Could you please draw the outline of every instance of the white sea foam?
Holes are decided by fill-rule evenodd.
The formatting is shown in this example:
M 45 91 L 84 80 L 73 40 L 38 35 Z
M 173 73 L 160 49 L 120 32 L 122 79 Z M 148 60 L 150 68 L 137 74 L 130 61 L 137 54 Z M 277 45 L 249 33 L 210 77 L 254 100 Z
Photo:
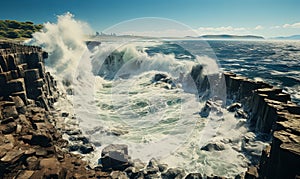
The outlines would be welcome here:
M 259 153 L 263 145 L 248 131 L 244 120 L 236 119 L 233 115 L 220 107 L 218 107 L 219 113 L 211 112 L 208 118 L 201 118 L 198 113 L 205 103 L 199 103 L 196 86 L 188 75 L 194 65 L 200 63 L 206 66 L 204 71 L 208 74 L 214 74 L 219 71 L 217 63 L 209 57 L 196 56 L 196 60 L 177 60 L 174 55 L 157 54 L 150 56 L 144 51 L 145 47 L 161 44 L 161 42 L 145 41 L 126 42 L 119 43 L 115 42 L 106 42 L 91 50 L 87 50 L 83 41 L 83 23 L 74 20 L 72 15 L 68 13 L 62 16 L 58 16 L 57 24 L 46 23 L 43 31 L 34 35 L 34 44 L 41 45 L 49 52 L 49 59 L 47 59 L 47 67 L 54 70 L 58 80 L 71 82 L 68 84 L 64 83 L 66 88 L 75 95 L 68 95 L 69 100 L 72 101 L 73 109 L 70 109 L 70 105 L 65 104 L 65 109 L 75 113 L 80 123 L 80 127 L 89 137 L 92 143 L 99 143 L 103 144 L 93 156 L 88 156 L 91 162 L 96 163 L 102 147 L 112 143 L 124 143 L 129 146 L 130 154 L 133 158 L 140 158 L 146 162 L 153 157 L 158 158 L 172 166 L 180 166 L 191 172 L 197 172 L 227 176 L 233 176 L 238 173 L 245 171 L 249 160 L 243 152 L 248 151 Z M 123 59 L 125 63 L 118 68 L 113 80 L 106 80 L 97 75 L 101 69 L 106 58 L 115 50 L 124 52 Z M 151 82 L 153 76 L 158 73 L 164 73 L 171 77 L 178 86 L 174 89 L 165 89 L 164 84 L 156 85 Z M 205 144 L 218 142 L 226 147 L 221 151 L 205 151 L 201 149 Z M 246 144 L 243 139 L 247 133 L 250 143 Z M 220 87 L 225 84 L 211 85 Z M 220 90 L 217 94 L 223 94 Z M 224 86 L 219 89 L 225 90 Z M 182 72 L 184 77 L 180 78 Z

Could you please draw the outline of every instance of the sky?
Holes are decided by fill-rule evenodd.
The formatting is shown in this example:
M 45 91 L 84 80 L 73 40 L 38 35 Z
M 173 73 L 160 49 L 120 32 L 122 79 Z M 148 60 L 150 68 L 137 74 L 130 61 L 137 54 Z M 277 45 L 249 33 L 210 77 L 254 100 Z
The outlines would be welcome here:
M 182 36 L 191 35 L 220 34 L 227 34 L 244 35 L 248 34 L 257 35 L 261 35 L 266 37 L 281 36 L 286 36 L 300 34 L 300 0 L 42 0 L 29 0 L 23 1 L 17 0 L 1 1 L 0 12 L 0 19 L 12 19 L 22 21 L 32 21 L 35 23 L 56 22 L 57 15 L 61 15 L 68 12 L 72 13 L 77 20 L 87 22 L 94 31 L 102 32 L 139 35 L 148 34 L 152 34 L 158 36 L 166 34 Z

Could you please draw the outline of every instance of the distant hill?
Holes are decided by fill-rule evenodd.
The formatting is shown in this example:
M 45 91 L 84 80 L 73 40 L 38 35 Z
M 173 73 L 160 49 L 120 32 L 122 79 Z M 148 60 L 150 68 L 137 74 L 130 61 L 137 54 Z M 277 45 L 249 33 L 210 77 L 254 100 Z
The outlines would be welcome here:
M 10 39 L 25 38 L 31 38 L 33 33 L 42 29 L 44 27 L 40 24 L 35 25 L 34 23 L 29 21 L 25 22 L 21 22 L 14 20 L 0 20 L 0 37 L 1 39 L 6 38 Z
M 211 39 L 263 39 L 265 38 L 261 36 L 249 35 L 230 35 L 225 34 L 221 35 L 206 35 L 200 36 L 200 38 Z
M 273 39 L 277 39 L 288 40 L 300 40 L 300 35 L 294 35 L 290 36 L 280 37 L 276 37 Z

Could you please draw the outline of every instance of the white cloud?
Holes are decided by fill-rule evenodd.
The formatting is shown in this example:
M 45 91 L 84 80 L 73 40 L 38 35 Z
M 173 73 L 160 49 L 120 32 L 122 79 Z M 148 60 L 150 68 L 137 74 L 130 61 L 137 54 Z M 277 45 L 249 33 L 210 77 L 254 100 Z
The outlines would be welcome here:
M 296 23 L 290 24 L 285 24 L 281 27 L 286 28 L 300 28 L 300 22 Z
M 236 28 L 235 28 L 231 26 L 225 26 L 227 27 L 221 26 L 223 27 L 200 27 L 199 26 L 198 31 L 204 31 L 219 32 L 234 31 L 243 31 L 247 29 L 242 27 Z
M 207 34 L 244 34 L 249 32 L 247 28 L 241 27 L 224 26 L 220 26 L 222 27 L 199 27 L 197 30 L 198 33 L 202 35 Z
M 281 26 L 277 26 L 279 25 L 275 26 L 271 26 L 270 29 L 277 29 L 281 28 Z
M 258 25 L 253 29 L 256 30 L 260 30 L 264 29 L 264 27 L 260 25 Z

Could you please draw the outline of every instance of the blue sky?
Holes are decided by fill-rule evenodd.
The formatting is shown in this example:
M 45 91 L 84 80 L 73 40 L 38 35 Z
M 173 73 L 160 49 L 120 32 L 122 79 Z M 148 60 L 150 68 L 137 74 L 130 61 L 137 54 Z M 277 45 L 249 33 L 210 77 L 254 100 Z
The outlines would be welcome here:
M 128 20 L 145 17 L 157 17 L 167 19 L 171 19 L 187 25 L 196 30 L 200 35 L 207 34 L 220 34 L 224 33 L 235 34 L 251 34 L 267 36 L 285 36 L 289 35 L 300 34 L 300 0 L 203 0 L 43 0 L 29 0 L 23 1 L 17 0 L 1 1 L 0 14 L 0 19 L 14 19 L 22 21 L 30 20 L 36 23 L 52 22 L 56 22 L 56 16 L 68 12 L 74 14 L 76 19 L 87 22 L 95 31 L 102 31 L 118 23 Z M 149 25 L 154 29 L 163 26 L 164 30 L 170 31 L 171 27 L 167 25 L 162 25 L 163 21 Z M 139 33 L 132 30 L 136 27 L 133 26 L 128 32 L 133 33 Z M 140 29 L 141 32 L 146 29 Z

